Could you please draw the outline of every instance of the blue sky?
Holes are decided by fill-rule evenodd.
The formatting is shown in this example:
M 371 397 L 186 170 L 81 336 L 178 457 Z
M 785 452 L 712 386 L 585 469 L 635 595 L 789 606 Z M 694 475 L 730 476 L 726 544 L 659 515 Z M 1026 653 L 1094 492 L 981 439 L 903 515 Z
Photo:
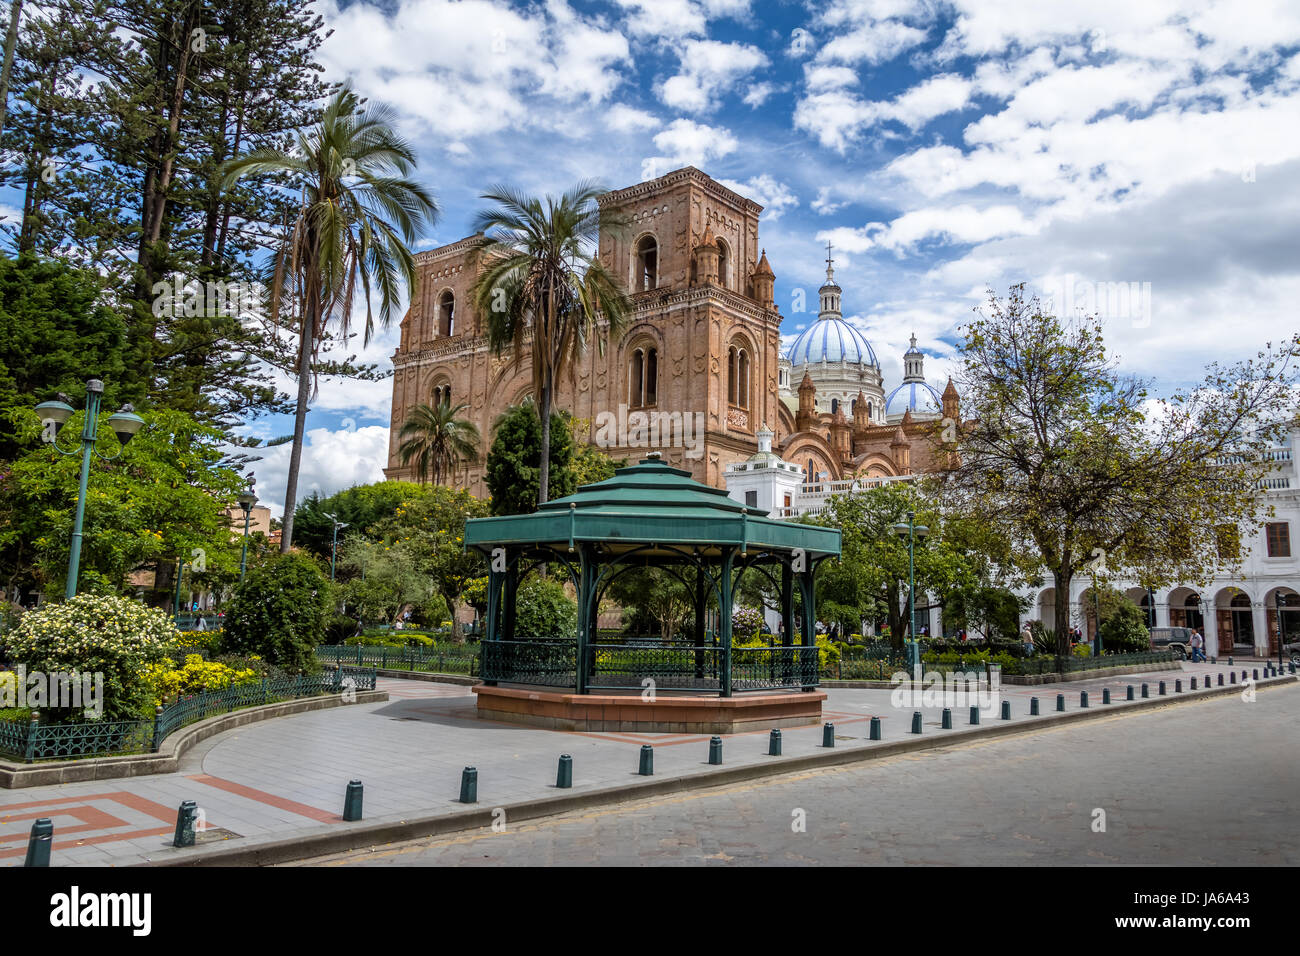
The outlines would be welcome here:
M 901 356 L 913 331 L 927 354 L 927 376 L 942 388 L 964 323 L 990 286 L 1002 294 L 1017 280 L 1052 298 L 1059 311 L 1099 311 L 1123 366 L 1167 389 L 1199 379 L 1206 362 L 1243 357 L 1300 327 L 1300 4 L 1289 2 L 882 0 L 756 3 L 745 0 L 618 0 L 596 3 L 413 0 L 384 3 L 321 1 L 317 6 L 332 33 L 321 50 L 330 78 L 351 78 L 361 94 L 394 106 L 444 212 L 421 249 L 462 238 L 487 186 L 504 181 L 533 192 L 557 192 L 586 177 L 620 188 L 689 163 L 765 205 L 760 237 L 777 276 L 777 301 L 791 337 L 815 315 L 793 308 L 800 290 L 814 312 L 827 240 L 833 242 L 845 314 L 864 331 L 881 362 L 888 390 L 901 378 Z M 386 458 L 390 383 L 326 382 L 309 418 L 302 487 L 326 492 L 379 477 Z M 288 448 L 272 450 L 254 468 L 263 499 L 278 507 Z M 387 365 L 397 328 L 376 337 L 363 356 Z M 281 418 L 251 424 L 257 434 L 284 434 L 288 423 Z

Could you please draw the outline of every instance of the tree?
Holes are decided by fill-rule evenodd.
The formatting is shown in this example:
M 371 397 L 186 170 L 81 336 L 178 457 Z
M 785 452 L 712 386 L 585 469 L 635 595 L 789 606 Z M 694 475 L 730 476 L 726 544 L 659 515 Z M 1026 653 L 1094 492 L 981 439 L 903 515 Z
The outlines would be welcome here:
M 568 423 L 573 450 L 570 467 L 573 474 L 575 489 L 585 485 L 614 477 L 616 469 L 626 466 L 628 459 L 614 459 L 583 438 L 588 432 L 589 420 L 566 416 Z
M 1002 535 L 1051 574 L 1057 597 L 1054 627 L 1058 654 L 1068 654 L 1069 588 L 1078 571 L 1123 570 L 1148 581 L 1205 581 L 1218 566 L 1216 529 L 1223 524 L 1255 524 L 1265 506 L 1258 488 L 1270 465 L 1263 454 L 1293 412 L 1300 336 L 1231 367 L 1212 366 L 1200 387 L 1153 400 L 1142 381 L 1120 375 L 1104 347 L 1100 324 L 1093 318 L 1067 324 L 1049 314 L 1017 284 L 1004 302 L 990 292 L 989 309 L 965 329 L 959 387 L 975 419 L 963 426 L 951 450 L 957 453 L 956 467 L 941 482 L 947 510 L 965 515 Z
M 486 564 L 481 554 L 464 548 L 464 532 L 466 519 L 487 516 L 487 505 L 466 491 L 436 485 L 428 488 L 409 486 L 420 492 L 401 504 L 390 517 L 376 524 L 371 534 L 386 546 L 402 549 L 409 557 L 415 570 L 430 583 L 445 602 L 452 616 L 454 633 L 460 635 L 456 613 L 470 582 L 486 573 Z
M 824 619 L 837 621 L 845 633 L 856 632 L 863 619 L 887 618 L 893 645 L 900 649 L 907 629 L 909 570 L 908 541 L 894 530 L 894 525 L 906 520 L 908 510 L 915 512 L 915 524 L 927 526 L 928 535 L 914 546 L 914 572 L 918 600 L 925 591 L 943 595 L 959 587 L 970 586 L 979 579 L 975 563 L 949 541 L 944 520 L 933 504 L 923 500 L 917 487 L 891 483 L 846 495 L 832 496 L 823 514 L 803 517 L 804 521 L 842 529 L 841 559 L 821 569 L 816 579 L 818 611 Z
M 374 283 L 380 296 L 379 323 L 387 328 L 399 304 L 399 282 L 414 290 L 416 283 L 414 260 L 408 246 L 418 240 L 422 226 L 435 220 L 438 210 L 433 197 L 410 176 L 415 166 L 414 150 L 394 131 L 395 115 L 388 107 L 364 107 L 355 93 L 345 86 L 329 101 L 318 124 L 299 133 L 293 151 L 263 146 L 226 165 L 225 182 L 227 188 L 243 177 L 263 175 L 285 177 L 301 194 L 290 226 L 274 254 L 270 270 L 272 321 L 278 321 L 282 298 L 287 297 L 298 334 L 296 413 L 286 492 L 281 548 L 286 554 L 291 547 L 306 414 L 316 378 L 313 362 L 326 326 L 336 322 L 344 336 L 349 332 L 354 295 L 359 284 L 367 308 L 363 339 L 368 343 L 375 322 L 370 300 Z
M 499 205 L 477 215 L 474 231 L 484 234 L 473 256 L 481 270 L 470 293 L 477 314 L 486 317 L 489 346 L 499 355 L 509 347 L 517 366 L 527 351 L 531 358 L 533 390 L 538 399 L 541 428 L 538 462 L 550 460 L 552 409 L 557 384 L 566 373 L 571 374 L 593 337 L 602 353 L 606 339 L 620 335 L 631 312 L 631 302 L 619 279 L 596 257 L 600 233 L 622 230 L 623 220 L 601 209 L 597 201 L 603 191 L 591 183 L 580 183 L 558 198 L 548 197 L 544 202 L 506 186 L 496 186 L 482 197 Z M 540 471 L 536 503 L 545 503 L 550 495 L 549 471 Z
M 648 630 L 651 620 L 657 626 L 662 640 L 670 642 L 678 631 L 694 626 L 694 596 L 691 590 L 675 575 L 661 568 L 646 567 L 633 569 L 614 578 L 609 587 L 608 596 L 625 609 L 624 622 L 633 633 L 639 633 L 638 624 Z
M 446 399 L 436 405 L 420 404 L 411 409 L 399 432 L 399 455 L 404 465 L 414 460 L 416 472 L 421 485 L 427 480 L 431 471 L 434 484 L 440 484 L 461 462 L 476 462 L 479 439 L 477 426 L 458 415 L 469 406 L 466 402 L 453 407 Z
M 536 405 L 527 400 L 502 412 L 494 424 L 494 438 L 487 457 L 486 480 L 491 498 L 491 510 L 494 515 L 533 513 L 540 500 L 542 431 Z M 548 485 L 557 498 L 575 491 L 575 477 L 571 468 L 573 444 L 571 432 L 561 412 L 550 415 L 552 441 L 548 450 Z
M 363 621 L 395 622 L 405 607 L 414 607 L 420 622 L 437 626 L 449 611 L 432 578 L 419 569 L 419 550 L 402 541 L 389 545 L 357 535 L 351 535 L 341 544 L 338 565 L 340 598 Z
M 301 553 L 281 553 L 262 565 L 249 569 L 244 583 L 238 586 L 226 609 L 225 624 L 225 645 L 228 650 L 243 654 L 256 654 L 286 671 L 311 673 L 319 670 L 314 648 L 323 641 L 332 606 L 332 585 L 313 558 Z
M 359 534 L 371 538 L 377 537 L 376 527 L 394 516 L 406 503 L 427 496 L 429 491 L 412 482 L 386 480 L 366 485 L 357 485 L 323 498 L 314 492 L 298 506 L 295 512 L 295 536 L 299 546 L 327 560 L 332 551 L 335 519 L 348 525 L 347 535 Z
M 222 464 L 222 434 L 177 411 L 158 410 L 142 414 L 147 423 L 126 447 L 120 449 L 107 422 L 108 410 L 101 415 L 97 451 L 109 457 L 122 454 L 109 463 L 94 457 L 89 471 L 79 580 L 82 591 L 120 594 L 127 588 L 127 574 L 144 565 L 173 565 L 179 557 L 211 581 L 232 577 L 238 569 L 240 539 L 226 511 L 245 487 L 240 474 Z M 80 456 L 62 456 L 43 444 L 36 445 L 0 473 L 0 580 L 7 587 L 35 588 L 49 593 L 63 589 L 78 492 Z M 64 436 L 80 435 L 85 413 L 77 411 L 64 427 Z M 29 439 L 34 439 L 40 425 L 34 413 L 29 413 Z

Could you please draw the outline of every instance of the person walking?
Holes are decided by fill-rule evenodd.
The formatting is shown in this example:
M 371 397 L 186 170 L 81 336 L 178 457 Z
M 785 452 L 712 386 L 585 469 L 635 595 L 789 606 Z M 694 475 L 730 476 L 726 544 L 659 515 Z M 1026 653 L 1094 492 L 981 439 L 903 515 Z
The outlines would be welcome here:
M 1191 658 L 1192 663 L 1206 660 L 1203 650 L 1204 646 L 1204 640 L 1199 629 L 1193 629 L 1191 641 L 1191 647 L 1192 651 Z
M 1027 658 L 1034 655 L 1034 645 L 1032 632 L 1027 623 L 1022 626 L 1020 634 L 1021 642 Z

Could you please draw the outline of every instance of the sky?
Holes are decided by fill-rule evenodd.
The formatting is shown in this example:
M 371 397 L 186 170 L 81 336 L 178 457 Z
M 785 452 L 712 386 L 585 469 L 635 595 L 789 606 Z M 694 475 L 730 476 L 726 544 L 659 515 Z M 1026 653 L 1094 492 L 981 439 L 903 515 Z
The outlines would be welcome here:
M 824 0 L 804 3 L 739 0 L 615 0 L 597 3 L 416 0 L 377 3 L 317 0 L 328 31 L 320 56 L 330 79 L 350 79 L 362 95 L 391 105 L 419 158 L 418 176 L 436 194 L 442 213 L 420 250 L 464 238 L 489 186 L 506 182 L 533 194 L 557 193 L 586 178 L 618 189 L 690 164 L 764 206 L 759 238 L 772 264 L 786 342 L 813 320 L 830 241 L 845 314 L 873 344 L 889 390 L 898 383 L 910 334 L 927 355 L 926 376 L 940 390 L 954 367 L 962 326 L 988 297 L 1022 281 L 1063 316 L 1097 313 L 1122 367 L 1166 392 L 1202 379 L 1207 363 L 1243 359 L 1300 328 L 1300 4 L 1292 0 L 1139 0 Z M 300 495 L 383 479 L 392 382 L 325 381 L 308 417 Z M 280 446 L 252 467 L 263 503 L 281 509 L 289 446 Z M 352 351 L 387 368 L 398 340 L 397 324 Z M 266 437 L 291 432 L 292 419 L 279 416 L 251 422 L 246 431 Z

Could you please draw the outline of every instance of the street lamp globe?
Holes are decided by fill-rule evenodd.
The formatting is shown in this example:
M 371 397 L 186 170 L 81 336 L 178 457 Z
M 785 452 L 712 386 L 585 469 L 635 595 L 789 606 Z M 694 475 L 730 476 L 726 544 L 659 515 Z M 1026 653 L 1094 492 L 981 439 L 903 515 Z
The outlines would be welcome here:
M 127 444 L 130 440 L 140 429 L 144 423 L 144 419 L 134 413 L 134 406 L 128 403 L 123 405 L 119 411 L 110 416 L 108 423 L 122 445 Z
M 55 400 L 40 403 L 35 407 L 35 411 L 40 417 L 43 422 L 53 420 L 58 428 L 65 424 L 74 413 L 75 409 L 64 401 Z

